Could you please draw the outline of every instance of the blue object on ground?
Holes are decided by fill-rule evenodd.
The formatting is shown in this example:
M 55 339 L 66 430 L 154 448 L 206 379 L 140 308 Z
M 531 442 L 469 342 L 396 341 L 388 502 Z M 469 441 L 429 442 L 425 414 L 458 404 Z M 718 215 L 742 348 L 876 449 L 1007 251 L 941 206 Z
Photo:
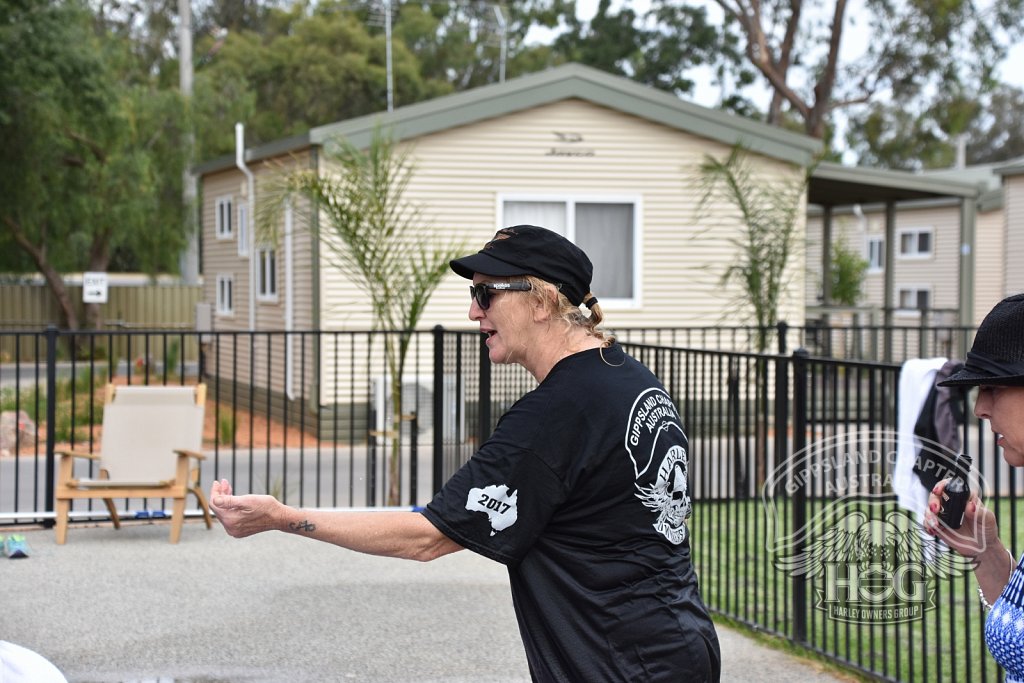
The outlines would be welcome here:
M 9 558 L 14 559 L 27 558 L 29 550 L 25 537 L 20 534 L 11 534 L 3 543 L 4 553 Z

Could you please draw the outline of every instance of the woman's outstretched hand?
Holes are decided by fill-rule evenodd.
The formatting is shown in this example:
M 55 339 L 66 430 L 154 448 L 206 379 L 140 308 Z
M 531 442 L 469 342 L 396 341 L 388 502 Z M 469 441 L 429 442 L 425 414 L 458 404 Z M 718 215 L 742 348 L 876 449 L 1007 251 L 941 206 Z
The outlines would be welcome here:
M 282 505 L 276 498 L 268 495 L 251 495 L 235 496 L 227 479 L 212 482 L 210 494 L 210 505 L 227 533 L 234 538 L 242 538 L 266 531 L 279 529 Z

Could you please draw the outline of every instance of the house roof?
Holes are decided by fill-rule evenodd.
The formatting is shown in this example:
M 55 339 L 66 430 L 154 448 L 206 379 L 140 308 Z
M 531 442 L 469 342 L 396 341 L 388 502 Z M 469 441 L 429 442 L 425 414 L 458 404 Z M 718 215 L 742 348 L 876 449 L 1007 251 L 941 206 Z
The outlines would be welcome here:
M 892 201 L 896 202 L 920 199 L 928 199 L 944 197 L 973 198 L 979 195 L 982 188 L 977 182 L 953 180 L 938 175 L 862 167 L 853 167 L 823 161 L 814 168 L 809 188 L 808 200 L 810 204 L 834 206 L 865 205 Z
M 802 166 L 809 164 L 822 147 L 819 140 L 756 121 L 683 101 L 671 94 L 579 64 L 571 63 L 517 78 L 401 107 L 389 113 L 377 113 L 316 127 L 303 134 L 246 150 L 245 161 L 256 161 L 313 146 L 326 146 L 334 137 L 343 137 L 358 147 L 368 145 L 376 126 L 385 126 L 399 140 L 417 137 L 568 99 L 579 99 L 729 145 L 740 144 L 757 153 Z M 225 170 L 234 166 L 234 154 L 197 164 L 193 170 L 200 175 Z
M 1009 161 L 1002 165 L 999 165 L 994 168 L 994 173 L 995 173 L 1001 176 L 1012 175 L 1019 175 L 1024 174 L 1024 157 L 1020 157 Z
M 306 133 L 247 149 L 244 156 L 248 163 L 316 146 L 328 146 L 334 138 L 344 138 L 357 147 L 367 146 L 378 125 L 390 130 L 396 139 L 410 139 L 568 99 L 579 99 L 729 145 L 741 144 L 754 152 L 801 166 L 808 166 L 821 150 L 821 141 L 808 136 L 718 110 L 686 102 L 669 93 L 579 64 L 571 63 L 505 81 L 401 107 L 389 113 L 381 112 L 311 128 Z M 978 184 L 934 175 L 848 166 L 825 162 L 816 165 L 809 185 L 808 200 L 809 204 L 837 206 L 947 197 L 975 197 L 980 193 Z M 235 164 L 234 154 L 195 165 L 194 172 L 200 175 L 231 169 Z

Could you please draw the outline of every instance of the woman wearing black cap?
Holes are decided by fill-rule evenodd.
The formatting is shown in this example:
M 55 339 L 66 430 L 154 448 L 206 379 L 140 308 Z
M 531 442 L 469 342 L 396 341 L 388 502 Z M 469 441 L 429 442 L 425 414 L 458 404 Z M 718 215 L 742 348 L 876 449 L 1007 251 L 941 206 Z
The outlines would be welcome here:
M 973 559 L 982 603 L 991 610 L 985 626 L 986 643 L 994 657 L 1006 671 L 1008 683 L 1024 683 L 1024 632 L 1016 625 L 1024 622 L 1024 556 L 1018 560 L 1000 540 L 994 514 L 973 494 L 966 507 L 963 522 L 958 530 L 950 529 L 937 518 L 947 479 L 936 485 L 931 494 L 924 527 L 962 555 Z M 988 420 L 1007 463 L 1014 467 L 1024 467 L 1024 293 L 1005 299 L 995 306 L 980 325 L 963 369 L 940 384 L 947 386 L 979 386 L 974 412 L 977 417 Z
M 214 482 L 210 502 L 230 535 L 244 536 L 271 529 L 301 534 L 363 552 L 427 560 L 465 548 L 507 565 L 514 605 L 534 681 L 719 681 L 720 655 L 715 628 L 700 597 L 689 545 L 688 444 L 676 407 L 656 377 L 598 329 L 602 314 L 590 287 L 593 266 L 586 254 L 563 236 L 533 225 L 503 228 L 479 252 L 450 262 L 455 273 L 472 280 L 469 316 L 485 335 L 491 362 L 521 364 L 539 383 L 504 414 L 490 437 L 420 513 L 343 514 L 293 509 L 265 496 L 232 496 L 228 482 Z

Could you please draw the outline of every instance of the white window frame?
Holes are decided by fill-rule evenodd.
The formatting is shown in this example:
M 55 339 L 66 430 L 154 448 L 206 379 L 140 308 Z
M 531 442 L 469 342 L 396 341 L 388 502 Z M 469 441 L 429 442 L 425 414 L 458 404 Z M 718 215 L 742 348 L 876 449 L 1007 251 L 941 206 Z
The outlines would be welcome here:
M 914 317 L 919 317 L 921 312 L 916 306 L 916 302 L 920 293 L 926 292 L 928 300 L 928 308 L 930 309 L 934 307 L 932 287 L 928 285 L 912 284 L 902 284 L 895 287 L 895 292 L 896 300 L 894 303 L 895 313 L 900 316 L 909 318 Z M 915 304 L 915 308 L 905 308 L 901 306 L 904 292 L 913 293 Z
M 934 256 L 935 248 L 935 238 L 934 229 L 930 227 L 923 227 L 921 228 L 908 228 L 898 230 L 896 236 L 896 257 L 901 260 L 920 260 L 929 259 Z M 929 250 L 925 252 L 918 250 L 919 236 L 927 233 L 929 237 Z M 914 235 L 914 251 L 903 252 L 903 245 L 904 237 L 908 235 Z
M 234 316 L 234 276 L 229 274 L 217 274 L 215 282 L 215 294 L 216 304 L 215 309 L 218 316 Z
M 233 212 L 233 196 L 229 195 L 225 195 L 216 198 L 215 203 L 215 231 L 217 240 L 225 240 L 230 239 L 234 236 L 233 223 L 234 219 Z
M 261 302 L 278 302 L 278 285 L 276 251 L 273 246 L 264 245 L 257 247 L 254 265 L 256 269 L 256 299 Z M 267 273 L 272 273 L 269 282 L 266 277 Z
M 884 272 L 885 260 L 885 240 L 884 236 L 868 236 L 866 239 L 866 260 L 868 263 L 867 273 L 877 273 Z M 875 257 L 877 254 L 877 261 Z
M 249 233 L 248 204 L 244 201 L 239 203 L 237 214 L 237 252 L 239 257 L 247 257 L 249 253 Z
M 633 280 L 632 284 L 633 298 L 602 296 L 601 292 L 593 292 L 598 298 L 603 309 L 612 310 L 638 309 L 642 307 L 641 278 L 643 233 L 642 220 L 642 196 L 638 195 L 589 194 L 566 192 L 564 193 L 501 193 L 497 194 L 496 215 L 496 230 L 506 227 L 503 223 L 505 202 L 564 202 L 566 206 L 566 237 L 575 243 L 575 208 L 577 204 L 630 204 L 633 208 L 633 261 L 632 266 Z

